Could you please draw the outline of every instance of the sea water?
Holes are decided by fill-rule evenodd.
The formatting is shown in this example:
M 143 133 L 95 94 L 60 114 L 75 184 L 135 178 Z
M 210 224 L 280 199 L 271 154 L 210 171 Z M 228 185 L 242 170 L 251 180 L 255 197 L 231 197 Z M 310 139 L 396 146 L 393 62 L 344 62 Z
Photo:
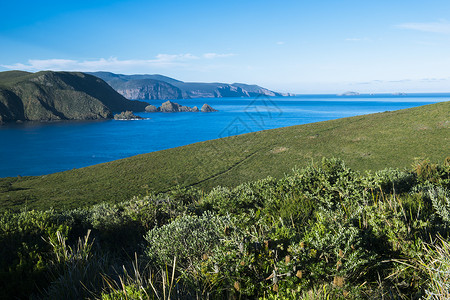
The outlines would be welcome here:
M 339 96 L 333 95 L 302 95 L 293 97 L 219 98 L 177 100 L 173 101 L 186 106 L 202 106 L 205 102 L 219 111 L 212 113 L 135 113 L 147 119 L 131 121 L 108 120 L 98 121 L 63 121 L 59 122 L 11 124 L 0 126 L 0 177 L 40 175 L 84 167 L 136 155 L 185 145 L 197 142 L 256 131 L 323 121 L 340 118 L 408 108 L 450 100 L 450 94 L 429 94 L 389 95 L 380 95 Z M 149 103 L 158 106 L 164 101 L 150 99 Z

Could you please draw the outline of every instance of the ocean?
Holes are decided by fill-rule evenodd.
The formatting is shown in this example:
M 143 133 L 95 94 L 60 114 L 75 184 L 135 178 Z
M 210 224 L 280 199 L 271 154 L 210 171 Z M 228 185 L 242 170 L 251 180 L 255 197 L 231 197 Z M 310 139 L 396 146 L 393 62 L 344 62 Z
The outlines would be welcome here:
M 219 111 L 212 113 L 135 113 L 147 119 L 130 121 L 109 120 L 95 121 L 66 121 L 43 123 L 6 124 L 0 127 L 0 177 L 7 177 L 41 175 L 89 166 L 131 156 L 244 133 L 347 117 L 408 108 L 450 100 L 450 94 L 412 94 L 404 95 L 378 94 L 376 95 L 342 96 L 330 95 L 301 95 L 293 97 L 220 98 L 172 100 L 183 105 L 201 107 L 205 102 Z M 150 100 L 149 103 L 159 106 L 164 100 Z

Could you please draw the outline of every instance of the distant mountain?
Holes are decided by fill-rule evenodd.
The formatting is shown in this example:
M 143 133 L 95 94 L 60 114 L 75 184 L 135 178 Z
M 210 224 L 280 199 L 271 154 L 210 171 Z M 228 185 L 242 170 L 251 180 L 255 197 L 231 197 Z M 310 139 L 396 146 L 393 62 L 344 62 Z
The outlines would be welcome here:
M 119 93 L 128 99 L 141 100 L 164 99 L 183 99 L 183 92 L 178 88 L 170 83 L 169 81 L 177 81 L 170 78 L 159 75 L 124 75 L 105 72 L 95 72 L 93 73 L 87 73 L 102 79 L 106 82 Z
M 73 72 L 58 72 L 46 71 L 35 73 L 31 73 L 19 71 L 0 72 L 0 123 L 16 121 L 38 121 L 96 119 L 112 118 L 112 112 L 125 110 L 144 111 L 147 103 L 127 100 L 102 80 L 91 75 Z
M 144 100 L 157 99 L 205 98 L 238 97 L 255 97 L 259 95 L 276 96 L 290 96 L 290 94 L 275 92 L 256 85 L 250 85 L 238 83 L 229 84 L 223 83 L 213 83 L 185 82 L 161 75 L 125 75 L 106 72 L 94 72 L 89 74 L 96 76 L 102 79 L 112 86 L 115 90 L 124 96 L 129 99 L 140 99 Z

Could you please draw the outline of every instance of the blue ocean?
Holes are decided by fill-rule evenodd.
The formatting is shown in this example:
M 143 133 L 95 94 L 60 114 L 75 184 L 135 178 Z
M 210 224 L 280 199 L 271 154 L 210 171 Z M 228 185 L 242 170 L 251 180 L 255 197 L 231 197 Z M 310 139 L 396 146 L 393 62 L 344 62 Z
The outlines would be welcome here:
M 41 175 L 89 166 L 131 156 L 228 136 L 269 129 L 316 122 L 346 117 L 408 108 L 450 100 L 450 94 L 412 94 L 404 95 L 378 94 L 376 95 L 342 96 L 330 95 L 303 95 L 292 97 L 271 98 L 263 96 L 255 98 L 229 98 L 176 100 L 178 104 L 201 107 L 205 102 L 219 111 L 212 113 L 136 113 L 147 119 L 131 121 L 108 120 L 100 121 L 66 121 L 47 123 L 8 124 L 0 127 L 0 177 Z M 152 100 L 148 103 L 158 106 L 164 101 Z

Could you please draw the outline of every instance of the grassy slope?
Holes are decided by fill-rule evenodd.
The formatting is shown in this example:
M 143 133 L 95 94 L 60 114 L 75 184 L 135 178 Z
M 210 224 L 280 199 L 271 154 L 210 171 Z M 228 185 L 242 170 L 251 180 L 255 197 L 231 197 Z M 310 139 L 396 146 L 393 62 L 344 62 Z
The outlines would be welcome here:
M 209 189 L 217 185 L 234 186 L 240 183 L 269 176 L 280 177 L 295 167 L 302 167 L 325 156 L 342 158 L 349 167 L 358 170 L 376 170 L 388 167 L 402 168 L 409 167 L 416 158 L 428 158 L 435 161 L 441 161 L 450 154 L 450 101 L 416 108 L 348 118 L 258 132 L 222 139 L 204 142 L 167 150 L 132 157 L 90 167 L 37 177 L 12 178 L 0 179 L 0 197 L 1 209 L 9 208 L 19 209 L 25 205 L 30 208 L 70 208 L 107 201 L 112 202 L 127 200 L 135 195 L 144 194 L 149 191 L 160 192 L 172 188 L 178 184 L 184 186 L 194 185 Z
M 7 71 L 3 72 L 0 72 L 0 86 L 7 87 L 8 87 L 20 81 L 34 77 L 33 73 L 31 73 L 23 71 Z

